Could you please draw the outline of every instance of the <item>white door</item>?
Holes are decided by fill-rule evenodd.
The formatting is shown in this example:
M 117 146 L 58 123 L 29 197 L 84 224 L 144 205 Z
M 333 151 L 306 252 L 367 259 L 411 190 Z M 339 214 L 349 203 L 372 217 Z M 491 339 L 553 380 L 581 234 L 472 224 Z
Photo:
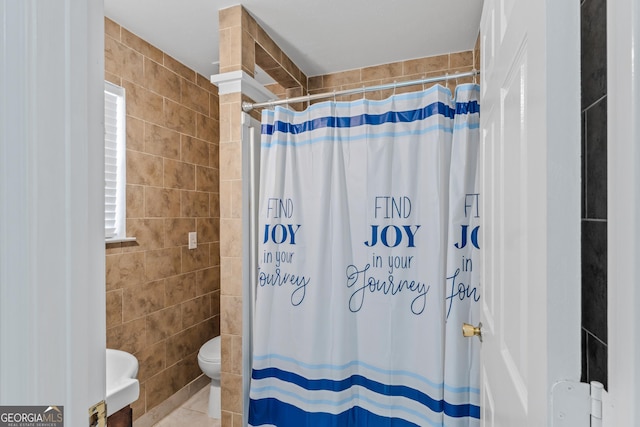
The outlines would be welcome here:
M 580 127 L 579 78 L 579 2 L 507 0 L 485 0 L 481 23 L 481 190 L 483 194 L 484 241 L 482 267 L 483 301 L 482 305 L 483 341 L 481 353 L 482 397 L 482 425 L 511 427 L 564 425 L 553 418 L 553 385 L 562 380 L 580 381 Z
M 64 426 L 89 426 L 89 407 L 105 398 L 105 316 L 104 169 L 104 121 L 103 5 L 101 0 L 54 0 L 50 1 L 2 1 L 0 7 L 0 406 L 44 406 L 63 406 Z

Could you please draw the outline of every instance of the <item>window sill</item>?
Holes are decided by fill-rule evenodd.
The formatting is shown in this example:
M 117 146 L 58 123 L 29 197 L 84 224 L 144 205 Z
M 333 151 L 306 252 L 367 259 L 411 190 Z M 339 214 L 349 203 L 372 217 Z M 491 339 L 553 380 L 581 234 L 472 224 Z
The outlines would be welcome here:
M 105 239 L 105 243 L 108 244 L 117 243 L 130 242 L 134 242 L 136 241 L 136 237 L 127 237 L 123 238 L 115 238 Z

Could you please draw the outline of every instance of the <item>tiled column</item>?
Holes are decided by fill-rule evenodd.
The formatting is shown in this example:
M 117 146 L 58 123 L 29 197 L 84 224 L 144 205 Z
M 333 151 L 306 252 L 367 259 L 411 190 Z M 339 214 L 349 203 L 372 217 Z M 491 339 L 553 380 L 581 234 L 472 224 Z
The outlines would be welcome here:
M 221 373 L 222 403 L 222 427 L 242 426 L 242 374 L 241 370 L 242 348 L 242 207 L 241 199 L 242 189 L 242 153 L 240 120 L 241 102 L 241 93 L 222 95 L 220 101 L 221 126 L 220 145 L 220 232 L 221 246 L 220 250 L 221 264 L 221 328 L 222 350 Z
M 243 239 L 242 228 L 242 153 L 240 115 L 241 109 L 241 92 L 220 95 L 220 215 L 221 313 L 221 353 L 222 427 L 242 426 L 243 401 L 242 390 L 242 246 Z M 242 38 L 241 7 L 237 6 L 219 11 L 220 35 L 220 71 L 223 73 L 242 70 Z
M 241 101 L 260 102 L 277 97 L 253 79 L 256 65 L 261 66 L 290 96 L 306 93 L 307 78 L 247 12 L 240 5 L 219 11 L 220 45 L 220 74 L 211 78 L 218 86 L 220 99 L 220 254 L 221 276 L 221 332 L 222 346 L 221 377 L 222 399 L 222 427 L 242 427 L 243 407 L 243 282 L 248 279 L 243 277 L 243 246 L 249 244 L 242 228 L 243 209 L 242 200 L 243 172 L 242 157 L 243 153 Z M 252 112 L 253 117 L 259 118 L 259 112 Z
M 218 85 L 220 97 L 220 238 L 221 288 L 221 354 L 222 426 L 242 426 L 243 404 L 243 379 L 242 375 L 243 361 L 243 286 L 246 279 L 243 275 L 243 263 L 249 262 L 242 255 L 244 246 L 248 244 L 248 236 L 243 227 L 243 215 L 247 214 L 243 209 L 243 165 L 242 118 L 241 101 L 249 99 L 259 102 L 271 99 L 275 96 L 241 70 L 212 76 L 212 81 Z
M 220 96 L 220 259 L 221 267 L 221 351 L 222 427 L 239 427 L 243 425 L 243 378 L 242 374 L 243 360 L 243 262 L 242 253 L 247 237 L 243 234 L 242 221 L 243 212 L 242 197 L 243 174 L 242 155 L 242 117 L 241 102 L 248 97 L 255 101 L 263 101 L 275 96 L 253 80 L 255 38 L 249 32 L 255 33 L 255 21 L 239 6 L 220 11 L 220 74 L 212 77 L 212 81 L 218 85 Z

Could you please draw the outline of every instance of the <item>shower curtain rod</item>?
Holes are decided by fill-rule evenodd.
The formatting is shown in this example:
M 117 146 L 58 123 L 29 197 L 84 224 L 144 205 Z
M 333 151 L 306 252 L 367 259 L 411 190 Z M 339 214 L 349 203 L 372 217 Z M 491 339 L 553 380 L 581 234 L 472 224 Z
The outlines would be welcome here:
M 471 70 L 473 71 L 450 74 L 416 80 L 408 81 L 365 87 L 315 94 L 296 97 L 285 99 L 281 99 L 257 103 L 242 102 L 242 111 L 247 112 L 257 108 L 270 108 L 278 105 L 315 100 L 334 97 L 367 92 L 392 89 L 409 86 L 432 83 L 442 81 L 476 76 L 480 74 L 480 70 Z

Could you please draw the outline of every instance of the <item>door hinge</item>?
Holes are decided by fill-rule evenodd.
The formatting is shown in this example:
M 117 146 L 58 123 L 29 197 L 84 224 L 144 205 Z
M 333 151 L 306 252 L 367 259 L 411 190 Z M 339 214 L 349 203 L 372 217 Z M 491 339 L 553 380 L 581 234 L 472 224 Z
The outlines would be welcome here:
M 107 414 L 106 403 L 104 400 L 94 405 L 89 408 L 89 427 L 106 427 L 107 423 Z
M 602 427 L 603 419 L 603 398 L 604 386 L 600 382 L 592 381 L 590 384 L 591 410 L 591 427 Z
M 602 384 L 598 382 L 591 382 L 591 384 L 568 381 L 563 381 L 555 384 L 552 390 L 552 427 L 571 427 L 575 426 L 594 427 L 603 427 L 603 397 L 604 389 Z

